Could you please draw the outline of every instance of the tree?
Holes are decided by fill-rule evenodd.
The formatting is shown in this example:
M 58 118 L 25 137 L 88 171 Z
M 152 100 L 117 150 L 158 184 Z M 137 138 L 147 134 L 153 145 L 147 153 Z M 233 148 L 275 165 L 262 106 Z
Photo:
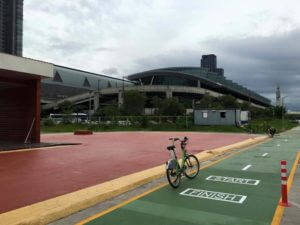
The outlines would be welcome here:
M 152 104 L 155 109 L 156 109 L 155 112 L 156 115 L 161 115 L 162 111 L 163 101 L 162 99 L 156 96 L 154 96 L 151 101 Z
M 129 91 L 125 91 L 123 94 L 123 100 L 122 111 L 124 114 L 125 115 L 135 116 L 143 114 L 144 107 L 146 102 L 146 96 L 142 94 L 135 90 L 131 90 Z
M 63 119 L 62 123 L 67 124 L 71 123 L 72 121 L 71 115 L 73 112 L 74 108 L 74 104 L 72 102 L 68 101 L 63 101 L 62 103 L 58 104 L 59 111 L 61 111 L 64 115 L 63 114 Z
M 58 104 L 59 111 L 65 114 L 69 114 L 73 113 L 74 108 L 74 104 L 72 102 L 65 100 L 67 101 L 63 101 L 63 102 Z
M 121 115 L 120 109 L 119 108 L 117 104 L 114 104 L 107 106 L 103 108 L 99 108 L 94 115 L 95 116 L 113 117 L 116 117 Z
M 176 116 L 183 115 L 185 113 L 185 109 L 184 105 L 179 102 L 177 98 L 165 98 L 162 103 L 161 114 L 167 116 Z
M 238 108 L 238 104 L 236 98 L 230 95 L 225 95 L 218 98 L 218 99 L 221 105 L 225 108 Z
M 241 108 L 241 110 L 250 110 L 251 105 L 250 104 L 249 102 L 245 101 L 243 103 L 239 104 L 239 108 Z
M 222 107 L 218 101 L 219 100 L 213 97 L 208 94 L 206 94 L 201 98 L 200 103 L 197 104 L 197 108 L 213 108 L 217 109 L 222 108 Z
M 286 108 L 281 106 L 278 106 L 274 107 L 274 114 L 276 118 L 282 118 L 283 114 L 284 116 L 286 112 Z

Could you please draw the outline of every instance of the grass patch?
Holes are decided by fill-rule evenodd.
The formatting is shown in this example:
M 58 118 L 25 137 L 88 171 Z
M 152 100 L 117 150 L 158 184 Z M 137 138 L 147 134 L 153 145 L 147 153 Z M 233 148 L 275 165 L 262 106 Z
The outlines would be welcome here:
M 185 123 L 162 123 L 158 124 L 142 123 L 138 125 L 130 125 L 104 124 L 70 124 L 48 125 L 49 126 L 43 125 L 41 128 L 42 133 L 50 133 L 73 132 L 76 130 L 90 130 L 95 132 L 99 132 L 126 131 L 188 131 L 211 132 L 219 132 L 242 133 L 252 133 L 263 134 L 269 125 L 276 128 L 278 133 L 282 132 L 297 126 L 297 124 L 293 123 L 288 120 L 284 120 L 282 124 L 282 120 L 278 119 L 270 120 L 272 119 L 259 119 L 257 120 L 253 120 L 247 125 L 243 127 L 229 126 L 222 125 L 218 126 L 197 126 L 189 123 L 187 127 Z
M 271 126 L 277 129 L 277 133 L 280 133 L 293 128 L 299 125 L 299 124 L 291 122 L 292 121 L 288 120 L 275 119 L 265 118 L 267 119 L 262 119 L 252 120 L 246 128 L 247 130 L 247 132 L 258 133 L 264 133 L 268 126 Z
M 167 124 L 147 125 L 146 127 L 133 125 L 129 126 L 111 125 L 100 125 L 72 124 L 68 124 L 64 125 L 60 124 L 58 125 L 46 126 L 42 126 L 41 129 L 42 133 L 54 133 L 69 132 L 73 132 L 76 130 L 90 130 L 96 132 L 103 132 L 108 131 L 106 132 L 117 131 L 189 131 L 212 132 L 229 132 L 244 133 L 247 131 L 244 129 L 233 126 L 202 126 L 190 125 L 187 127 L 179 124 Z

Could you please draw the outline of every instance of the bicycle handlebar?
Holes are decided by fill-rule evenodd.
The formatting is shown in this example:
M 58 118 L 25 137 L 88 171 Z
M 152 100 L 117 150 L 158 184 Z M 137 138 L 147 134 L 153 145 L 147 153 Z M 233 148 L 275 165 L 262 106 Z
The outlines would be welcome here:
M 169 140 L 174 142 L 179 140 L 181 143 L 185 143 L 189 140 L 188 139 L 187 137 L 184 137 L 181 141 L 180 138 L 169 138 Z

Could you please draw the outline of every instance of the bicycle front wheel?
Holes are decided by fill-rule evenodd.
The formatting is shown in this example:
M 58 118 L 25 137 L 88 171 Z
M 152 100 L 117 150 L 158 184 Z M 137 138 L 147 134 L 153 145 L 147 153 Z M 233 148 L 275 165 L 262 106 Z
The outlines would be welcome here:
M 192 179 L 196 177 L 198 175 L 200 167 L 200 164 L 196 156 L 192 155 L 188 155 L 185 162 L 184 167 L 185 165 L 185 171 L 184 173 L 187 178 Z
M 166 172 L 167 178 L 169 183 L 173 188 L 177 188 L 180 184 L 181 179 L 181 175 L 176 173 L 176 169 L 167 169 Z

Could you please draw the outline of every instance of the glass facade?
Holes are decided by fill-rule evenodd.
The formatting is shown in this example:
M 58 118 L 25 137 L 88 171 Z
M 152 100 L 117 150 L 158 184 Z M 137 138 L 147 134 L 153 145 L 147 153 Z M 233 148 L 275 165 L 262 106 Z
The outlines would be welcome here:
M 22 56 L 23 42 L 23 0 L 0 0 L 0 52 L 2 52 L 15 55 Z
M 184 77 L 175 76 L 165 75 L 155 75 L 151 76 L 151 75 L 149 76 L 134 80 L 134 81 L 138 82 L 141 81 L 143 85 L 151 85 L 151 81 L 152 83 L 152 85 L 167 85 L 184 86 L 197 87 L 197 80 L 195 79 L 191 79 Z
M 182 77 L 170 76 L 166 76 L 162 75 L 160 76 L 155 76 L 154 80 L 153 81 L 153 85 L 169 85 L 184 86 L 188 86 L 197 87 L 197 81 L 195 80 L 190 79 Z
M 209 72 L 208 70 L 198 67 L 171 67 L 169 68 L 164 68 L 133 74 L 127 77 L 129 80 L 133 81 L 138 85 L 165 85 L 176 86 L 197 87 L 223 94 L 227 95 L 231 95 L 243 100 L 248 101 L 250 100 L 251 102 L 268 106 L 272 103 L 270 100 L 240 85 L 215 72 Z

